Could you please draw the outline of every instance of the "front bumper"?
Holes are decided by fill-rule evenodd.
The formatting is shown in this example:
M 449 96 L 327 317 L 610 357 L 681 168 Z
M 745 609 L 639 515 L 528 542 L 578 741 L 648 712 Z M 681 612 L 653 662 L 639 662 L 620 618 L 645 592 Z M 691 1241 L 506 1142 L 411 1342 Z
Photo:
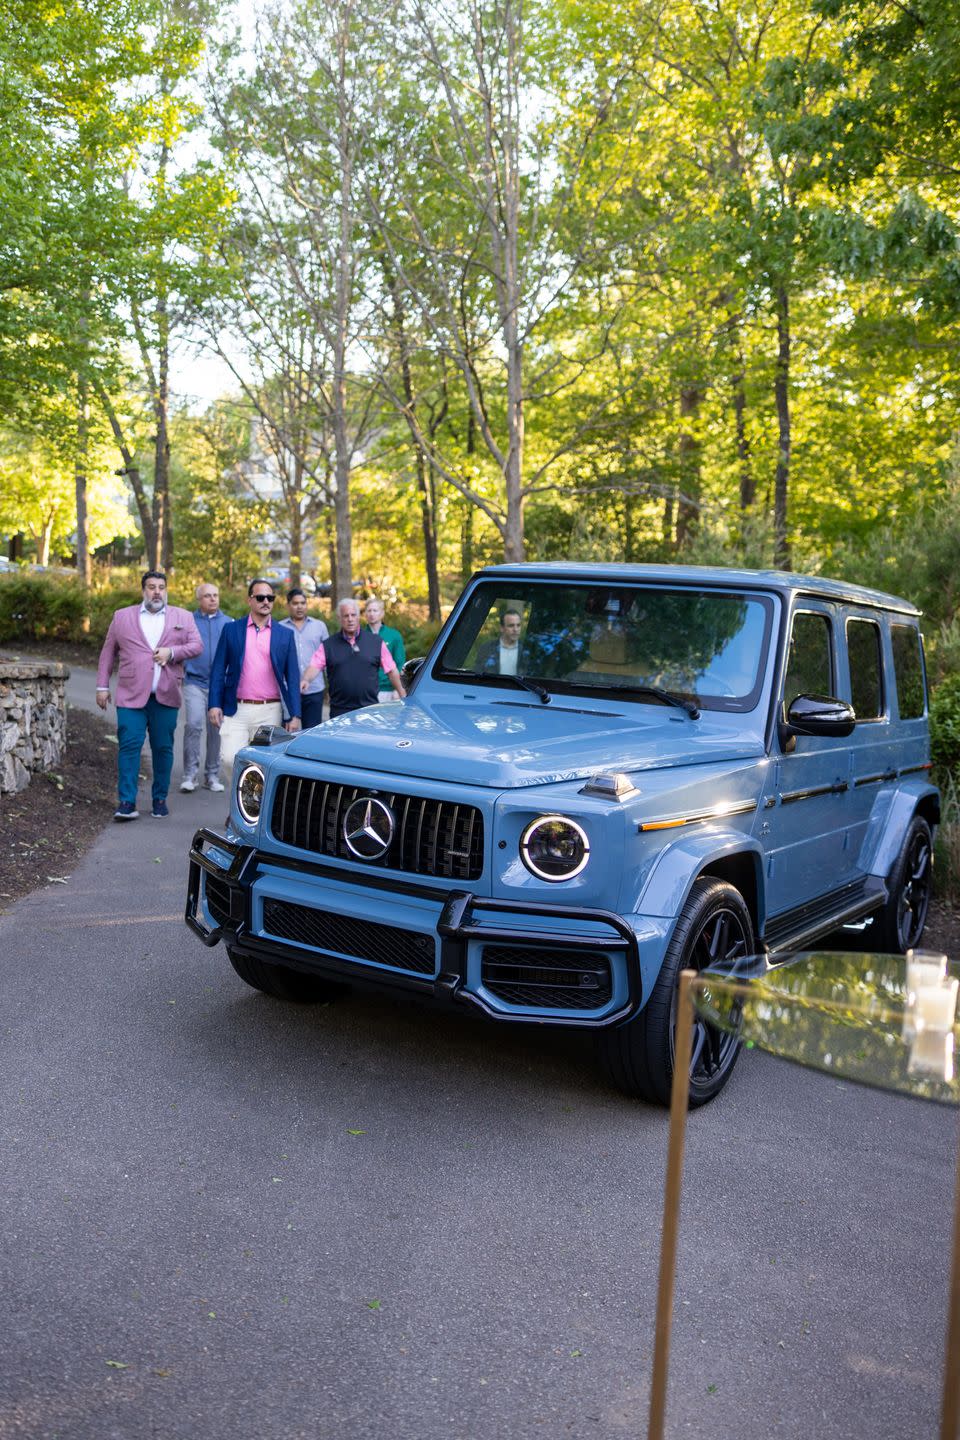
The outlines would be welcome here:
M 638 937 L 634 929 L 618 914 L 604 910 L 478 897 L 469 892 L 444 890 L 365 871 L 359 874 L 318 862 L 281 860 L 206 829 L 197 830 L 191 846 L 185 922 L 207 947 L 222 941 L 267 963 L 281 964 L 333 979 L 395 989 L 471 1007 L 501 1021 L 530 1022 L 594 1029 L 621 1023 L 639 1010 L 643 997 Z M 335 953 L 255 934 L 251 922 L 251 891 L 261 865 L 281 866 L 299 878 L 310 876 L 392 892 L 396 898 L 411 896 L 440 908 L 435 927 L 439 959 L 430 976 L 377 969 Z M 469 982 L 469 951 L 472 943 L 485 940 L 495 947 L 541 948 L 547 939 L 556 955 L 622 956 L 626 985 L 619 1004 L 599 1015 L 541 1013 L 530 1006 L 518 1011 L 494 1003 Z M 216 924 L 210 927 L 203 918 L 201 884 L 204 875 L 215 883 L 217 898 Z M 565 935 L 539 928 L 552 922 L 568 927 Z M 483 921 L 484 914 L 503 918 Z M 585 924 L 595 933 L 583 933 Z

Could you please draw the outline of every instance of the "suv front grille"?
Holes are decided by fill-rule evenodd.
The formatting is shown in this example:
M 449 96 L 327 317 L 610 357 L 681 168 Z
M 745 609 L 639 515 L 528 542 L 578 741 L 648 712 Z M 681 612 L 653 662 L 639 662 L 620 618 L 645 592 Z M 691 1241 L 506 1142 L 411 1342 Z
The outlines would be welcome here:
M 330 912 L 269 898 L 264 901 L 263 921 L 265 929 L 277 937 L 315 948 L 425 975 L 433 975 L 435 967 L 435 943 L 432 937 L 369 921 L 362 921 Z
M 477 880 L 483 869 L 483 815 L 475 806 L 343 785 L 295 776 L 282 776 L 277 784 L 270 825 L 277 840 L 303 850 L 353 861 L 357 860 L 345 844 L 342 821 L 349 806 L 359 798 L 374 796 L 389 806 L 397 823 L 390 846 L 382 858 L 361 863 L 410 873 L 459 880 Z
M 609 956 L 591 949 L 554 948 L 526 946 L 485 945 L 482 954 L 482 981 L 487 990 L 502 1000 L 516 1005 L 586 1010 L 597 1009 L 608 1003 L 612 995 L 612 975 Z

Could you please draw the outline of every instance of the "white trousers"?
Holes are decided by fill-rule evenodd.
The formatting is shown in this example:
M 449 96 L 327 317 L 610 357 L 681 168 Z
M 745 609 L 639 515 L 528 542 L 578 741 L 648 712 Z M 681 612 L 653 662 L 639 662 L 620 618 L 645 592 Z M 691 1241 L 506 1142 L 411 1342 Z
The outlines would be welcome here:
M 283 721 L 281 701 L 256 704 L 239 700 L 236 715 L 223 717 L 221 728 L 221 763 L 226 766 L 231 766 L 238 751 L 250 742 L 258 727 L 262 725 L 280 726 Z

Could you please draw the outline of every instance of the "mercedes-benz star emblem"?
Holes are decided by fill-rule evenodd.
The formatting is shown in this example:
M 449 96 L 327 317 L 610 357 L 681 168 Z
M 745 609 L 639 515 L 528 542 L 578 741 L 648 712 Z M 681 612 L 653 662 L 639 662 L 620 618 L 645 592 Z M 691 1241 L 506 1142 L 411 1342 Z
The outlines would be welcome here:
M 343 817 L 342 832 L 346 846 L 355 857 L 364 860 L 380 859 L 388 851 L 395 832 L 395 818 L 389 807 L 379 799 L 362 796 L 350 804 Z

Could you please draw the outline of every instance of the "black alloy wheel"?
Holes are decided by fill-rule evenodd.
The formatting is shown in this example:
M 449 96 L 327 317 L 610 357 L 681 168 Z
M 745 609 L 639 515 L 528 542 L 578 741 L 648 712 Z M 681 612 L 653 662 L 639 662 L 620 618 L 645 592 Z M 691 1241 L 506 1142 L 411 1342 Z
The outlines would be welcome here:
M 728 1029 L 720 1030 L 695 1013 L 693 1020 L 690 1072 L 691 1093 L 690 1103 L 695 1104 L 712 1097 L 726 1081 L 739 1055 L 742 1040 Z M 710 967 L 732 963 L 753 953 L 752 926 L 748 937 L 740 917 L 732 907 L 714 911 L 702 927 L 681 969 L 695 969 L 698 974 Z M 670 1036 L 671 1062 L 671 1078 L 673 1070 L 678 993 L 675 989 Z M 693 1096 L 705 1092 L 699 1100 Z
M 888 877 L 888 899 L 878 918 L 876 949 L 881 952 L 904 953 L 918 944 L 925 926 L 932 889 L 933 867 L 933 844 L 930 826 L 922 816 L 915 815 L 908 829 L 899 855 Z
M 625 1024 L 600 1034 L 599 1062 L 610 1081 L 629 1096 L 669 1106 L 673 1074 L 678 975 L 682 969 L 703 970 L 711 966 L 729 964 L 756 951 L 751 915 L 740 893 L 729 883 L 707 876 L 695 881 L 669 944 L 661 970 L 649 1000 L 639 1014 Z M 740 1038 L 695 1016 L 691 1055 L 689 1101 L 692 1108 L 711 1100 L 727 1083 L 741 1050 Z

